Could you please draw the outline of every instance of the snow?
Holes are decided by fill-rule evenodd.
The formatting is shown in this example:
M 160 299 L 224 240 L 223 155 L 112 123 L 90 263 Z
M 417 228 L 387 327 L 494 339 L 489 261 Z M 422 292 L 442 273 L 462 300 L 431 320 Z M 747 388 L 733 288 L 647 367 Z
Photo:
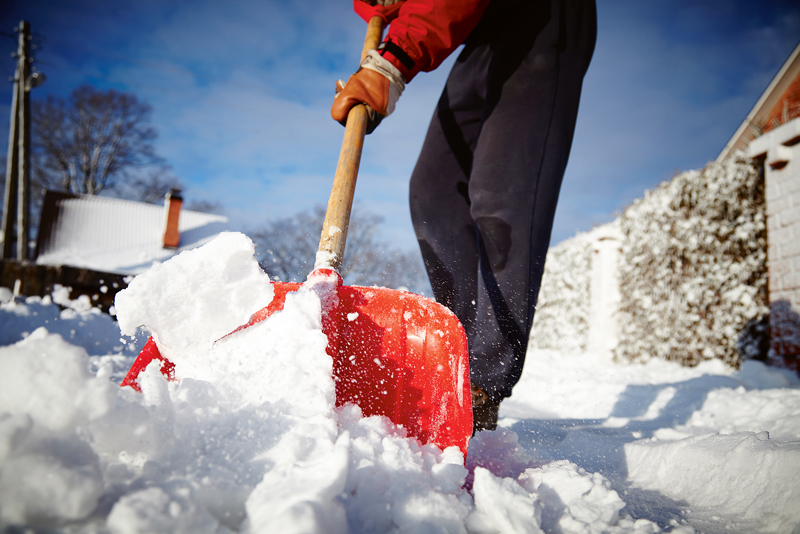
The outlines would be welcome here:
M 203 248 L 182 254 L 136 278 L 117 303 L 118 323 L 60 291 L 52 298 L 23 298 L 0 292 L 0 531 L 31 530 L 73 533 L 386 532 L 520 533 L 791 532 L 800 524 L 800 381 L 787 372 L 749 360 L 737 371 L 714 359 L 690 369 L 661 359 L 622 366 L 608 356 L 577 351 L 531 349 L 520 383 L 501 407 L 500 429 L 474 436 L 466 460 L 458 449 L 421 444 L 383 417 L 363 417 L 357 406 L 335 407 L 332 368 L 320 322 L 321 302 L 331 297 L 330 285 L 320 278 L 287 297 L 284 310 L 247 329 L 224 336 L 272 298 L 266 276 L 254 267 L 250 242 L 240 234 L 224 234 Z M 139 377 L 142 394 L 117 386 L 146 339 L 142 325 L 157 335 L 159 345 L 176 364 L 177 382 L 166 382 L 153 362 Z M 120 330 L 136 337 L 120 340 Z
M 115 299 L 115 306 L 122 335 L 134 335 L 139 325 L 147 325 L 153 333 L 162 354 L 178 365 L 183 363 L 184 355 L 207 350 L 219 339 L 248 321 L 252 313 L 268 305 L 272 298 L 272 290 L 268 276 L 261 270 L 254 256 L 255 246 L 244 234 L 225 232 L 203 247 L 181 253 L 171 261 L 156 265 L 145 273 L 135 278 Z
M 797 525 L 800 518 L 795 504 L 800 496 L 800 443 L 776 442 L 766 431 L 759 433 L 741 433 L 724 435 L 708 434 L 672 441 L 660 440 L 625 444 L 625 452 L 630 478 L 643 487 L 660 492 L 676 500 L 685 500 L 685 496 L 693 495 L 693 506 L 714 509 L 717 515 L 735 516 L 736 521 L 765 531 L 786 532 L 789 525 Z M 679 470 L 667 469 L 672 465 L 681 465 Z

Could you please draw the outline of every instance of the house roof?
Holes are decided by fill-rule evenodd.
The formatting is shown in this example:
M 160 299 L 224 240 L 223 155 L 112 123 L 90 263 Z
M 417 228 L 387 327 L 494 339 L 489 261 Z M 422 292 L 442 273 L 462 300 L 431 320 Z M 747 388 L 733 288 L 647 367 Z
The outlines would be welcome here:
M 736 150 L 744 149 L 754 137 L 800 115 L 800 42 L 795 48 L 742 123 L 716 159 L 720 163 Z
M 181 236 L 179 249 L 167 249 L 163 247 L 166 216 L 166 206 L 98 196 L 75 195 L 48 191 L 45 197 L 36 249 L 36 263 L 48 265 L 64 265 L 120 274 L 137 274 L 146 270 L 156 262 L 162 262 L 183 251 L 201 246 L 220 233 L 227 230 L 228 219 L 224 216 L 181 209 L 178 227 Z

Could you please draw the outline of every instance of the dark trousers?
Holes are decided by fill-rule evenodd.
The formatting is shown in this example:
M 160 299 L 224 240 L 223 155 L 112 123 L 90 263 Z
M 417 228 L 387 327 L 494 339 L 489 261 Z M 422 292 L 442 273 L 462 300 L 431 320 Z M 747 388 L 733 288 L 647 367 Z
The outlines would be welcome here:
M 497 401 L 508 396 L 521 375 L 560 188 L 572 142 L 583 78 L 593 53 L 596 34 L 595 0 L 493 0 L 478 26 L 470 36 L 449 77 L 432 120 L 410 183 L 410 203 L 413 223 L 436 299 L 456 313 L 466 331 L 470 348 L 471 379 Z

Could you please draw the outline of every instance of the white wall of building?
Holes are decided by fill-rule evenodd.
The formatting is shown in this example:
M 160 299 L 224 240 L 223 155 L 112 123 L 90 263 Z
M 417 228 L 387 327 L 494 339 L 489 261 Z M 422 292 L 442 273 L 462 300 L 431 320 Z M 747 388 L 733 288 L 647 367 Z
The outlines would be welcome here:
M 753 158 L 763 158 L 765 178 L 768 247 L 767 262 L 769 275 L 770 323 L 773 352 L 779 356 L 800 355 L 800 119 L 795 119 L 751 141 L 748 148 L 748 155 Z

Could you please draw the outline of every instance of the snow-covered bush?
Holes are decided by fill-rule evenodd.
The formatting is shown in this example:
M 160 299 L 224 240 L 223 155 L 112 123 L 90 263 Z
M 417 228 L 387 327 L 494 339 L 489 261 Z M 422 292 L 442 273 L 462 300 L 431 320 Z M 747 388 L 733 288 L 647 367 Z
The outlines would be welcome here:
M 529 344 L 529 348 L 562 350 L 567 351 L 581 351 L 586 349 L 588 329 L 591 259 L 591 245 L 589 233 L 581 233 L 551 248 L 548 252 L 531 335 Z
M 692 366 L 716 357 L 730 365 L 739 366 L 737 342 L 747 323 L 767 313 L 766 224 L 763 179 L 749 160 L 740 153 L 723 163 L 711 163 L 702 170 L 685 172 L 664 183 L 627 208 L 621 218 L 621 227 L 625 237 L 620 268 L 621 303 L 620 340 L 615 356 L 630 361 L 658 357 Z

